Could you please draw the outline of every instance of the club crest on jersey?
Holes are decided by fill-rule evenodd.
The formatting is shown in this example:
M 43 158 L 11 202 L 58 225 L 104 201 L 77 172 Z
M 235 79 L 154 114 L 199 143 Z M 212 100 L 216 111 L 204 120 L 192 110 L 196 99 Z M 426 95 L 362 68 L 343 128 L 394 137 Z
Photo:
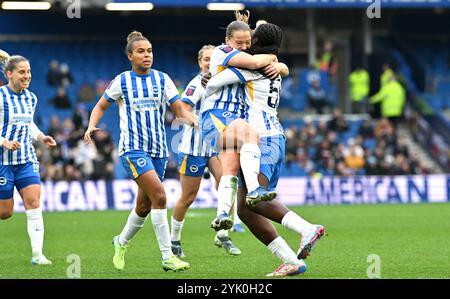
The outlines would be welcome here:
M 196 87 L 197 86 L 189 86 L 187 90 L 186 91 L 186 95 L 188 96 L 192 96 L 194 94 Z
M 4 177 L 0 177 L 0 185 L 3 185 L 1 186 L 6 185 L 7 181 L 8 180 Z
M 198 166 L 194 164 L 195 165 L 191 165 L 190 167 L 190 171 L 194 173 L 198 171 Z
M 146 165 L 147 161 L 143 158 L 139 158 L 137 161 L 137 165 L 140 167 L 142 167 Z
M 228 53 L 234 50 L 233 49 L 231 46 L 225 46 L 220 48 L 224 53 Z
M 154 96 L 158 96 L 159 92 L 159 86 L 155 85 L 154 86 L 153 84 L 152 89 Z

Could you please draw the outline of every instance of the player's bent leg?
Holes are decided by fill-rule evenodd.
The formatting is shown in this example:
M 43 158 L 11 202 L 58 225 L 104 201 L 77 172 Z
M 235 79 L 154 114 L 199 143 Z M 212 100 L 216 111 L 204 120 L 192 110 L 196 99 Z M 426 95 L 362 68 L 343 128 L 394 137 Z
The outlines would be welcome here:
M 175 204 L 171 221 L 171 236 L 172 250 L 173 254 L 179 257 L 185 257 L 181 244 L 181 234 L 184 223 L 186 213 L 190 206 L 196 199 L 200 184 L 201 180 L 201 176 L 197 177 L 187 176 L 180 174 L 180 181 L 182 189 L 182 195 Z
M 302 236 L 301 239 L 299 248 L 297 252 L 298 259 L 305 259 L 309 256 L 312 249 L 316 243 L 325 233 L 323 226 L 311 224 L 296 213 L 290 210 L 281 203 L 277 201 L 270 202 L 261 203 L 254 207 L 250 207 L 251 210 L 271 220 L 281 224 L 284 227 Z M 278 180 L 278 176 L 272 173 L 272 177 L 266 166 L 263 170 L 264 174 L 259 174 L 259 181 L 261 185 L 267 187 L 268 189 L 275 188 Z M 272 178 L 269 181 L 268 177 Z
M 136 214 L 140 217 L 144 218 L 148 216 L 148 215 L 151 211 L 152 207 L 152 201 L 140 187 L 138 187 L 138 193 L 136 199 L 136 204 L 134 210 Z
M 281 224 L 283 218 L 290 210 L 285 207 L 281 202 L 275 200 L 275 201 L 266 202 L 262 202 L 258 204 L 255 206 L 248 206 L 249 209 L 255 213 L 256 213 L 269 219 L 280 224 Z
M 32 250 L 32 254 L 31 265 L 52 265 L 51 261 L 47 259 L 43 253 L 44 231 L 44 225 L 42 213 L 40 206 L 40 196 L 41 188 L 40 183 L 36 177 L 28 178 L 16 180 L 16 186 L 23 200 L 27 219 L 27 228 Z
M 231 140 L 236 139 L 236 146 L 240 153 L 240 164 L 248 192 L 247 197 L 247 204 L 253 206 L 262 201 L 272 201 L 278 194 L 274 191 L 269 191 L 261 186 L 258 181 L 258 175 L 260 171 L 261 155 L 261 151 L 259 145 L 259 133 L 251 127 L 248 123 L 241 119 L 236 119 L 228 126 L 226 132 L 225 130 L 227 140 Z
M 276 256 L 282 261 L 282 265 L 266 276 L 285 276 L 298 275 L 304 273 L 306 270 L 306 265 L 303 260 L 298 260 L 295 253 L 278 233 L 272 223 L 266 218 L 251 211 L 245 204 L 245 197 L 246 191 L 243 187 L 238 190 L 238 212 L 239 216 L 258 240 L 259 240 Z
M 223 172 L 222 168 L 221 163 L 217 156 L 214 156 L 210 158 L 208 162 L 208 167 L 215 180 L 215 184 L 216 190 L 218 189 L 220 180 L 222 176 Z
M 238 215 L 241 220 L 249 229 L 256 238 L 266 246 L 274 239 L 278 236 L 278 234 L 275 228 L 268 219 L 262 216 L 257 214 L 252 211 L 246 206 L 245 201 L 246 190 L 242 188 L 239 188 L 237 197 L 238 203 Z
M 190 206 L 195 200 L 200 186 L 201 181 L 201 177 L 195 177 L 180 175 L 180 182 L 182 189 L 182 193 L 180 197 L 175 204 L 173 212 L 173 217 L 178 221 L 183 221 L 185 217 L 186 213 Z
M 143 226 L 151 209 L 151 202 L 142 189 L 138 187 L 138 192 L 136 202 L 136 206 L 130 213 L 128 217 L 127 222 L 123 229 L 121 233 L 113 238 L 112 243 L 114 250 L 113 263 L 114 267 L 118 270 L 123 270 L 125 266 L 125 255 L 129 246 L 129 243 Z
M 244 233 L 245 231 L 244 227 L 242 226 L 242 222 L 238 215 L 237 210 L 237 200 L 235 200 L 235 204 L 233 206 L 233 221 L 234 223 L 232 228 L 231 231 L 239 233 Z
M 10 218 L 13 214 L 14 201 L 12 197 L 10 198 L 0 199 L 0 220 L 5 220 Z
M 141 175 L 137 178 L 135 180 L 139 187 L 144 193 L 151 201 L 151 209 L 166 209 L 166 196 L 164 188 L 155 170 L 150 170 Z
M 217 231 L 225 229 L 226 230 L 230 229 L 233 225 L 233 221 L 230 214 L 237 191 L 237 174 L 239 170 L 238 153 L 229 151 L 231 152 L 222 152 L 219 157 L 222 167 L 222 176 L 219 183 L 218 192 L 218 199 L 217 216 L 211 223 L 212 228 Z
M 169 226 L 167 215 L 166 202 L 166 197 L 164 187 L 161 182 L 162 176 L 154 170 L 151 170 L 138 177 L 135 181 L 144 192 L 151 200 L 151 220 L 158 243 L 162 257 L 162 265 L 164 270 L 181 271 L 189 269 L 189 263 L 179 260 L 172 252 L 171 247 L 171 242 Z M 154 169 L 157 169 L 156 164 Z M 162 161 L 160 162 L 166 164 Z

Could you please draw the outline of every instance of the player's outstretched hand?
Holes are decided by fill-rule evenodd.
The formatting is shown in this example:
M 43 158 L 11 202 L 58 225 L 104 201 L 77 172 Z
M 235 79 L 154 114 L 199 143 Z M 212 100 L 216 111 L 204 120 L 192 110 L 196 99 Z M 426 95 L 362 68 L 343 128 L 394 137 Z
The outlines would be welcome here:
M 16 141 L 12 141 L 4 140 L 3 144 L 1 145 L 5 148 L 12 151 L 18 150 L 20 148 L 20 144 Z
M 42 142 L 48 147 L 55 147 L 57 144 L 53 137 L 48 135 L 43 137 Z
M 92 140 L 91 135 L 92 137 L 92 134 L 100 130 L 99 128 L 95 127 L 88 127 L 88 128 L 85 133 L 84 138 L 85 143 L 87 144 L 91 142 Z

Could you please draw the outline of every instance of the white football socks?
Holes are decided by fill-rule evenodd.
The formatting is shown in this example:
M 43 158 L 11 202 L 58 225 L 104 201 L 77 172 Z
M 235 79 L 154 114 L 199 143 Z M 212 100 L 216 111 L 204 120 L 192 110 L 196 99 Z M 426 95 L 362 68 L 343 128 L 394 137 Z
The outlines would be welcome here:
M 217 216 L 224 213 L 230 215 L 231 209 L 236 197 L 237 191 L 237 177 L 230 175 L 223 175 L 220 180 L 217 193 L 218 199 Z
M 284 263 L 297 264 L 299 263 L 297 256 L 282 237 L 278 236 L 277 238 L 273 240 L 270 244 L 267 245 L 267 248 Z
M 133 208 L 129 215 L 127 222 L 119 236 L 118 241 L 121 246 L 123 246 L 127 245 L 142 227 L 143 227 L 147 217 L 141 217 L 136 213 L 134 208 Z
M 169 258 L 173 255 L 171 249 L 171 243 L 169 227 L 167 216 L 167 209 L 151 209 L 151 219 L 156 236 L 163 259 Z
M 238 216 L 237 210 L 237 206 L 238 204 L 236 199 L 235 198 L 233 209 L 233 223 L 236 224 L 241 224 L 242 222 Z
M 219 230 L 216 235 L 218 236 L 216 237 L 222 238 L 230 236 L 228 234 L 228 230 Z
M 177 221 L 172 215 L 171 220 L 171 241 L 180 241 L 182 228 L 183 228 L 184 220 L 184 219 L 181 221 Z
M 44 226 L 42 213 L 41 208 L 26 210 L 27 222 L 27 229 L 31 244 L 32 252 L 33 257 L 37 257 L 42 255 L 43 248 L 44 234 Z
M 288 211 L 290 212 L 286 213 L 281 222 L 282 226 L 292 231 L 303 235 L 309 231 L 312 227 L 312 224 L 305 220 L 293 211 Z
M 245 180 L 248 192 L 251 192 L 257 189 L 260 185 L 258 181 L 258 175 L 260 171 L 260 167 L 261 153 L 259 146 L 256 144 L 246 143 L 242 145 L 240 152 L 240 163 L 241 167 Z

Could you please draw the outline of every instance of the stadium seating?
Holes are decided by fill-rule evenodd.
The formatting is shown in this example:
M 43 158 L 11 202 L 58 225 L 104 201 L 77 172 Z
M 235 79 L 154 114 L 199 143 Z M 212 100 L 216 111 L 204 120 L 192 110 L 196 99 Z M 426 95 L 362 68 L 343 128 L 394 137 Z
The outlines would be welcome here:
M 421 95 L 436 112 L 439 112 L 450 108 L 450 44 L 448 41 L 427 40 L 423 41 L 409 41 L 408 45 L 412 50 L 415 55 L 413 58 L 420 62 L 425 69 L 428 83 L 427 90 Z

